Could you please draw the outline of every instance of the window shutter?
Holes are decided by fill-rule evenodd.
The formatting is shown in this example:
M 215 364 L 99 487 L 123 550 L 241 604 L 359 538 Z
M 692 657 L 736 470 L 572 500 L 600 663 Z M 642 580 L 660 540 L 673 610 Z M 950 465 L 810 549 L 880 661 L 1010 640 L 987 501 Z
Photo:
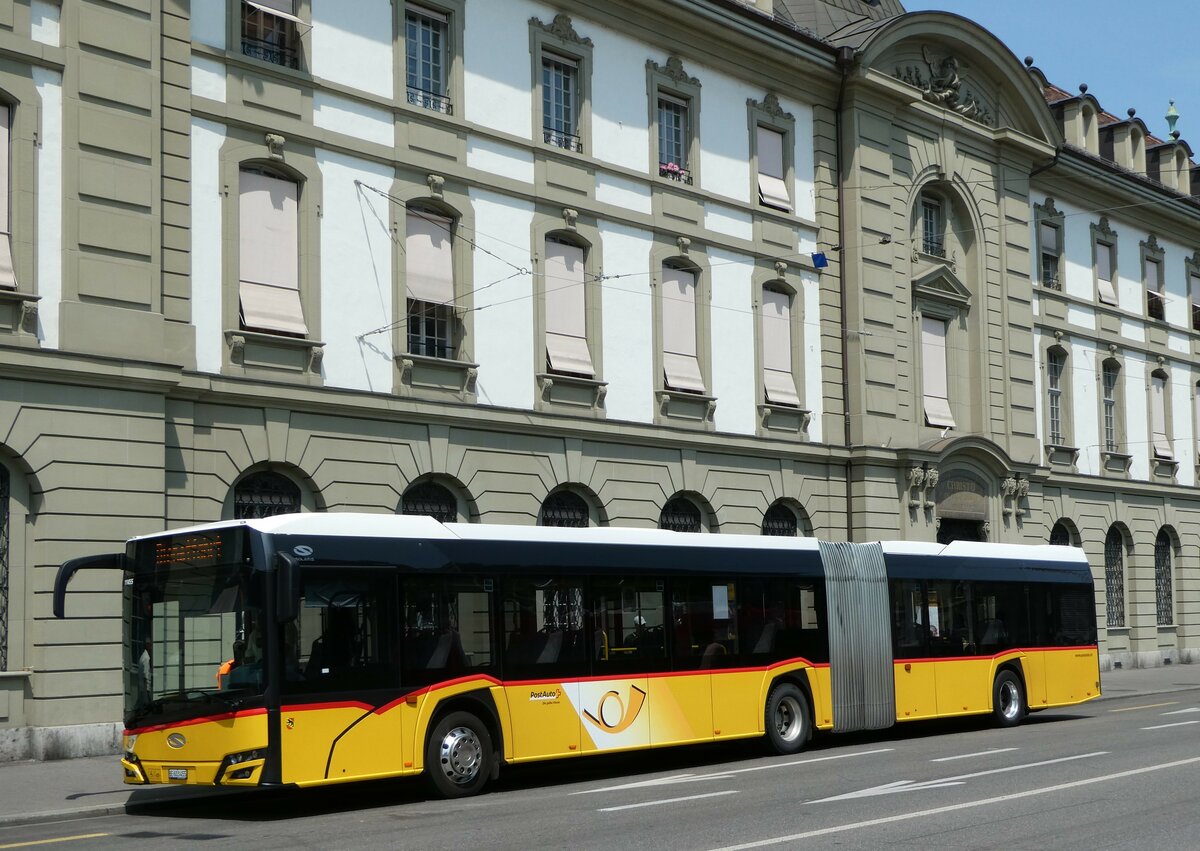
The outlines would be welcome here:
M 697 356 L 695 292 L 696 285 L 695 274 L 690 271 L 664 266 L 662 277 L 662 318 L 664 370 L 667 386 L 674 389 L 705 393 L 706 389 Z
M 11 247 L 10 200 L 10 159 L 11 155 L 10 132 L 12 110 L 8 105 L 0 103 L 0 288 L 15 289 L 17 285 Z
M 295 182 L 244 170 L 240 175 L 240 292 L 243 325 L 248 329 L 280 333 L 306 335 L 308 331 L 304 319 L 298 286 L 298 187 Z
M 1100 299 L 1104 304 L 1117 305 L 1117 297 L 1113 283 L 1112 253 L 1112 246 L 1101 243 L 1096 243 L 1096 267 Z
M 1167 459 L 1173 458 L 1173 454 L 1166 430 L 1165 379 L 1159 376 L 1152 376 L 1151 389 L 1151 423 L 1152 439 L 1155 457 Z
M 761 325 L 763 356 L 763 377 L 766 400 L 771 403 L 798 407 L 800 404 L 792 372 L 791 297 L 785 293 L 764 289 L 763 294 Z
M 595 371 L 587 342 L 584 249 L 547 239 L 545 246 L 544 280 L 547 354 L 551 368 L 560 371 L 594 377 Z
M 948 401 L 948 390 L 946 348 L 947 323 L 943 320 L 929 317 L 922 317 L 922 375 L 924 411 L 928 425 L 937 427 L 952 428 L 956 426 Z
M 1057 255 L 1059 253 L 1058 242 L 1058 229 L 1052 225 L 1042 222 L 1039 226 L 1039 239 L 1041 251 Z
M 295 8 L 293 0 L 244 0 L 246 4 L 264 13 L 287 20 L 302 27 L 309 28 L 310 25 L 294 14 Z
M 791 211 L 791 198 L 785 180 L 784 158 L 783 151 L 784 134 L 774 130 L 759 126 L 757 130 L 758 182 L 761 202 L 765 205 L 788 211 Z
M 407 279 L 406 284 L 408 298 L 435 304 L 451 304 L 454 300 L 452 223 L 449 219 L 423 212 L 409 212 L 406 217 L 406 238 L 405 243 Z

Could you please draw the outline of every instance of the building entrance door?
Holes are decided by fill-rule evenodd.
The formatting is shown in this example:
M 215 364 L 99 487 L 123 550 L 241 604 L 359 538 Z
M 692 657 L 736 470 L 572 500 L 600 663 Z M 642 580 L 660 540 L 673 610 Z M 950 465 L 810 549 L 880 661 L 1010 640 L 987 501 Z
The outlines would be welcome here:
M 969 541 L 986 541 L 982 521 L 953 518 L 941 518 L 938 527 L 937 540 L 938 544 L 948 544 L 954 541 L 962 540 Z

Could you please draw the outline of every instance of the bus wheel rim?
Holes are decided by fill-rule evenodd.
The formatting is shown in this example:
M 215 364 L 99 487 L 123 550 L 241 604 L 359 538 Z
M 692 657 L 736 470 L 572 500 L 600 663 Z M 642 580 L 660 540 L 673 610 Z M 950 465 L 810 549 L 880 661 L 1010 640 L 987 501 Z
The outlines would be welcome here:
M 781 739 L 789 742 L 794 741 L 802 734 L 802 716 L 800 707 L 796 698 L 788 696 L 781 699 L 776 709 L 775 716 L 776 729 Z
M 445 776 L 455 783 L 461 785 L 470 783 L 479 773 L 483 752 L 481 743 L 474 731 L 464 727 L 457 727 L 447 732 L 441 743 L 440 750 L 440 765 Z
M 1020 708 L 1019 703 L 1019 695 L 1015 684 L 1011 681 L 1006 681 L 1001 685 L 1000 694 L 1001 714 L 1007 719 L 1011 720 L 1017 716 Z

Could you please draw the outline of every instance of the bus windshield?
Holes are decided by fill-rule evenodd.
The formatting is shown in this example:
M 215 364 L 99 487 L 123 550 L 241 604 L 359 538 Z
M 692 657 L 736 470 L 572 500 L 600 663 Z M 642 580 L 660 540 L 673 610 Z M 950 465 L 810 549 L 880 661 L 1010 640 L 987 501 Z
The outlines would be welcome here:
M 263 610 L 263 577 L 238 557 L 240 535 L 213 534 L 196 544 L 196 536 L 160 538 L 138 543 L 133 558 L 138 567 L 125 584 L 125 717 L 129 728 L 230 711 L 261 695 L 264 687 Z

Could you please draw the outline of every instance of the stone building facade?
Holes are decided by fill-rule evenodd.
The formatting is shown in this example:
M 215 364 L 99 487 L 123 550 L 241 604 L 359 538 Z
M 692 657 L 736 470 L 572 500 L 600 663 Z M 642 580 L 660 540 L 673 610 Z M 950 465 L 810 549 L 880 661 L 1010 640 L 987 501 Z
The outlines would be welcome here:
M 49 593 L 58 563 L 161 528 L 284 510 L 426 513 L 458 521 L 654 526 L 723 534 L 804 534 L 836 539 L 1059 541 L 1081 545 L 1093 562 L 1105 665 L 1192 661 L 1199 630 L 1195 470 L 1200 362 L 1194 310 L 1200 288 L 1200 207 L 1192 200 L 1187 143 L 1103 112 L 1093 96 L 1059 90 L 982 29 L 954 15 L 905 13 L 895 0 L 655 0 L 396 0 L 116 0 L 0 0 L 0 96 L 8 105 L 8 278 L 0 268 L 0 754 L 45 756 L 110 748 L 119 711 L 121 595 L 114 577 L 79 575 L 65 621 L 51 620 Z

